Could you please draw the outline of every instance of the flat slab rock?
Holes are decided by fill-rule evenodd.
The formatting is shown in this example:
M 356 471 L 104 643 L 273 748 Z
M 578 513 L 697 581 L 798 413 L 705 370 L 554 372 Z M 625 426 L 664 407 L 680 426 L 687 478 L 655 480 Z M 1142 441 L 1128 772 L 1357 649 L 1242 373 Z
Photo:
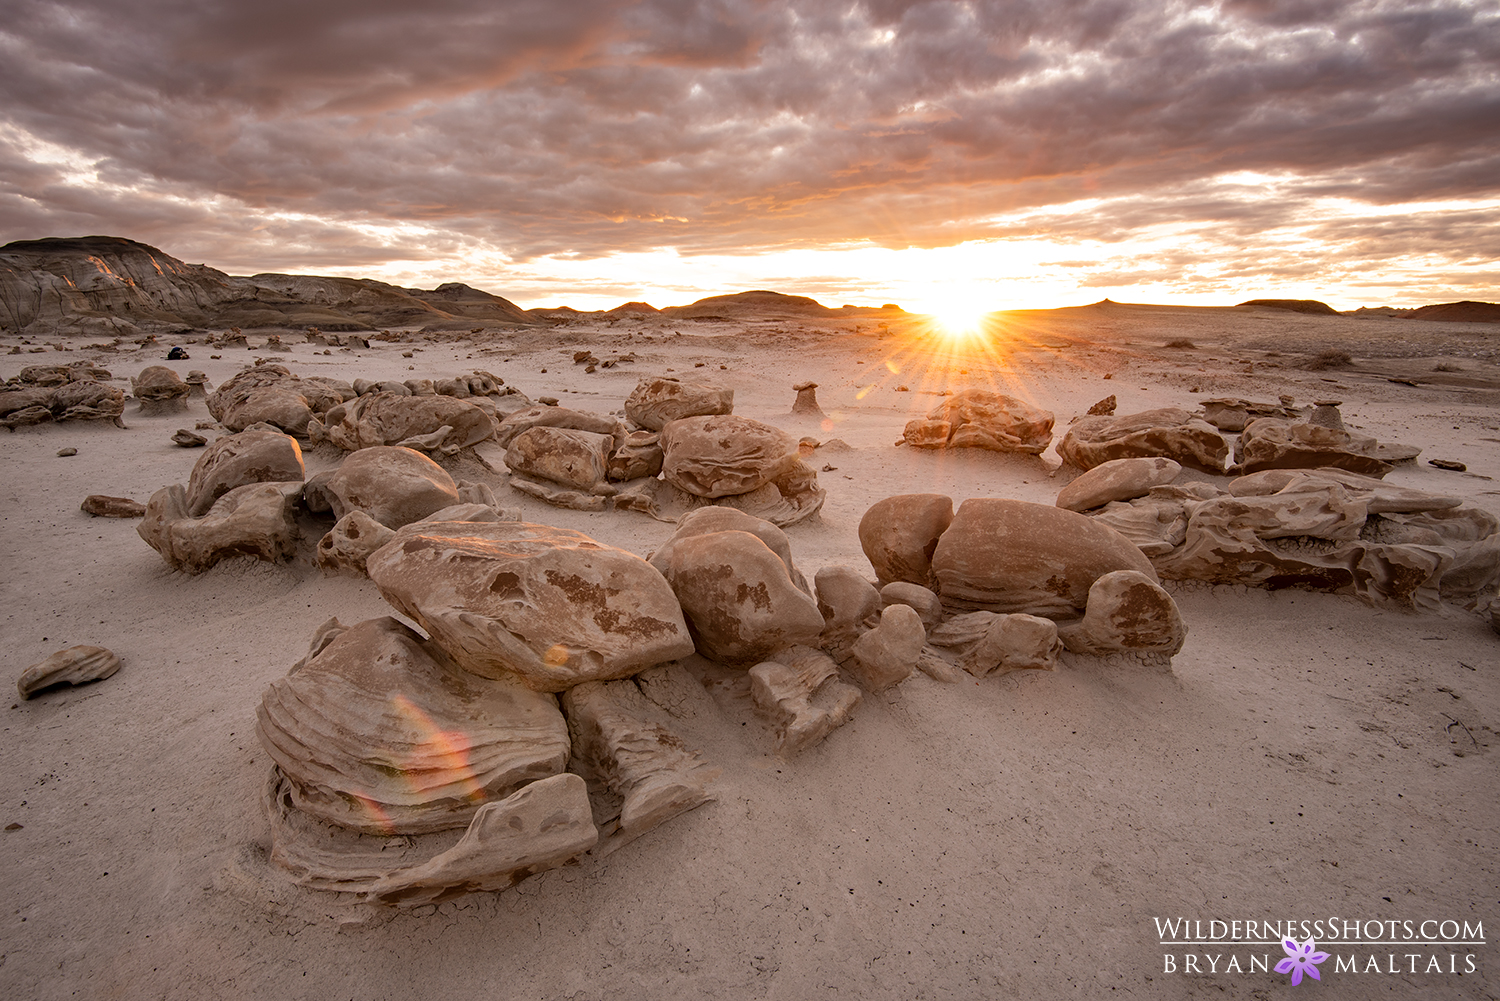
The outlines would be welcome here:
M 638 556 L 598 542 L 579 532 L 523 522 L 420 522 L 403 527 L 390 542 L 367 558 L 368 575 L 391 604 L 417 621 L 464 669 L 487 678 L 515 674 L 536 691 L 558 692 L 582 682 L 623 678 L 650 666 L 689 655 L 694 647 L 676 597 L 660 573 Z
M 22 699 L 29 699 L 38 692 L 57 685 L 78 685 L 110 677 L 119 669 L 121 662 L 119 657 L 107 649 L 95 646 L 77 645 L 57 652 L 24 670 L 17 682 L 18 691 Z

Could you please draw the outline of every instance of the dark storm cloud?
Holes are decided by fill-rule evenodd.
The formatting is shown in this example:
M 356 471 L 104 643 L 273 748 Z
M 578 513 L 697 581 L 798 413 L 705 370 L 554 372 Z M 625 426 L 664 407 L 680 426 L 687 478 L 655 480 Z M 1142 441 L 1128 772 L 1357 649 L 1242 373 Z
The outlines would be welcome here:
M 1197 222 L 1247 234 L 1292 221 L 1307 198 L 1337 197 L 1379 205 L 1417 199 L 1494 197 L 1499 189 L 1500 25 L 1496 3 L 1226 0 L 1222 5 L 1121 0 L 1044 0 L 988 3 L 818 0 L 516 0 L 177 2 L 154 0 L 0 1 L 0 234 L 16 237 L 95 230 L 158 240 L 169 249 L 279 240 L 296 260 L 436 257 L 482 246 L 522 258 L 544 254 L 589 255 L 672 246 L 686 253 L 749 251 L 865 240 L 892 247 L 941 245 L 990 236 L 1037 235 L 1121 241 L 1161 221 Z M 1247 169 L 1285 177 L 1281 203 L 1224 193 L 1208 180 Z M 383 245 L 363 227 L 405 223 L 440 232 L 422 247 Z M 994 218 L 1087 198 L 1108 199 L 1108 216 L 1044 212 L 1018 224 Z M 58 151 L 98 172 L 101 184 L 86 192 L 63 180 Z M 1493 247 L 1495 223 L 1475 219 L 1461 232 L 1469 246 Z M 1350 238 L 1360 254 L 1376 246 L 1383 231 L 1366 227 Z M 1420 238 L 1386 227 L 1384 234 L 1404 246 Z

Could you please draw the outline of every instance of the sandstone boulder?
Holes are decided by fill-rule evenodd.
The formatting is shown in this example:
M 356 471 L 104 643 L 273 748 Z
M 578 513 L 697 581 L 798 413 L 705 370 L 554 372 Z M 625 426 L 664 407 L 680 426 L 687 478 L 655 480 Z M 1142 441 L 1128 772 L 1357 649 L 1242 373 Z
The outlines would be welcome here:
M 1120 569 L 1137 570 L 1156 579 L 1150 563 L 1137 547 L 1111 528 L 1085 516 L 1052 506 L 1005 499 L 979 498 L 964 501 L 939 541 L 932 559 L 932 568 L 944 606 L 951 610 L 981 609 L 1006 613 L 1022 612 L 1052 618 L 1073 616 L 1085 607 L 1090 586 L 1102 575 Z
M 789 539 L 784 531 L 772 522 L 752 516 L 733 508 L 714 506 L 697 509 L 682 516 L 677 522 L 678 526 L 672 537 L 676 539 L 725 531 L 739 531 L 755 535 L 784 563 L 789 580 L 800 590 L 811 595 L 806 579 L 797 569 L 793 560 Z
M 677 596 L 700 655 L 733 666 L 748 666 L 769 658 L 789 644 L 814 645 L 825 624 L 814 600 L 792 583 L 782 560 L 756 536 L 742 531 L 722 531 L 671 539 L 652 558 L 652 564 L 664 576 Z
M 885 498 L 872 505 L 861 519 L 858 532 L 862 548 L 882 583 L 901 581 L 927 586 L 931 580 L 931 559 L 940 538 L 953 520 L 952 498 L 937 494 L 905 494 Z
M 886 607 L 880 614 L 879 624 L 859 636 L 851 646 L 852 661 L 845 665 L 861 687 L 868 691 L 879 692 L 906 679 L 914 671 L 926 641 L 926 631 L 917 612 L 908 606 L 899 604 Z
M 609 457 L 607 465 L 607 476 L 610 481 L 622 482 L 643 477 L 655 477 L 662 471 L 663 453 L 658 432 L 630 432 Z
M 903 581 L 894 581 L 881 588 L 879 594 L 883 608 L 895 604 L 903 604 L 913 608 L 918 614 L 927 630 L 931 630 L 941 622 L 944 614 L 940 599 L 937 594 L 925 587 Z
M 840 680 L 836 663 L 823 652 L 804 646 L 796 645 L 783 650 L 775 661 L 764 661 L 749 670 L 750 691 L 753 702 L 771 720 L 776 736 L 778 753 L 790 757 L 820 742 L 832 731 L 849 720 L 862 697 L 859 689 Z
M 523 408 L 508 414 L 498 426 L 495 433 L 496 439 L 501 446 L 508 448 L 514 439 L 523 432 L 539 427 L 562 428 L 620 437 L 623 442 L 625 432 L 623 426 L 616 418 L 555 406 L 540 405 Z
M 120 425 L 124 407 L 124 391 L 118 388 L 87 380 L 69 382 L 50 391 L 47 405 L 55 421 L 109 419 Z
M 1113 459 L 1137 457 L 1162 457 L 1212 473 L 1223 473 L 1229 450 L 1227 442 L 1216 429 L 1186 411 L 1176 408 L 1163 408 L 1130 415 L 1085 417 L 1072 426 L 1057 447 L 1058 454 L 1065 462 L 1084 469 L 1091 469 Z
M 275 431 L 251 430 L 219 438 L 200 455 L 192 470 L 187 487 L 188 511 L 194 517 L 200 517 L 222 496 L 230 490 L 250 483 L 299 481 L 305 479 L 305 467 L 300 447 L 294 437 Z
M 298 536 L 295 512 L 304 485 L 298 481 L 253 483 L 234 488 L 218 498 L 200 518 L 191 516 L 185 490 L 180 484 L 166 487 L 151 496 L 137 533 L 175 569 L 198 574 L 229 557 L 247 555 L 272 563 L 291 559 Z
M 668 715 L 645 698 L 632 679 L 583 682 L 562 693 L 561 702 L 573 743 L 572 770 L 602 786 L 612 800 L 620 802 L 619 813 L 610 819 L 624 836 L 635 836 L 712 799 L 707 785 L 720 771 L 707 765 L 670 729 Z
M 689 655 L 694 647 L 677 601 L 663 576 L 636 555 L 598 543 L 579 532 L 520 522 L 420 522 L 401 529 L 392 541 L 366 559 L 368 574 L 389 602 L 419 623 L 464 669 L 484 677 L 517 675 L 535 691 L 561 691 L 584 681 L 621 679 L 652 665 Z
M 1127 458 L 1108 461 L 1084 472 L 1061 490 L 1056 500 L 1056 506 L 1079 513 L 1114 501 L 1128 500 L 1146 495 L 1152 487 L 1168 484 L 1181 472 L 1181 465 L 1171 459 L 1153 457 L 1149 458 Z
M 314 442 L 326 439 L 349 452 L 375 447 L 402 445 L 450 455 L 493 437 L 495 427 L 491 419 L 479 406 L 450 396 L 420 395 L 402 395 L 386 392 L 376 392 L 339 403 L 328 410 L 322 421 L 309 425 L 309 435 Z
M 854 569 L 843 566 L 827 566 L 816 572 L 814 583 L 818 608 L 825 621 L 819 644 L 822 648 L 833 653 L 836 659 L 842 661 L 847 648 L 868 626 L 866 621 L 881 613 L 882 605 L 879 592 Z
M 731 416 L 695 416 L 673 421 L 663 428 L 661 442 L 664 454 L 662 474 L 665 480 L 688 493 L 707 498 L 745 494 L 765 485 L 793 469 L 800 462 L 796 439 L 784 431 L 751 419 Z
M 326 822 L 372 834 L 417 834 L 467 825 L 481 804 L 502 799 L 528 783 L 563 771 L 570 753 L 566 724 L 552 697 L 529 690 L 513 678 L 485 679 L 460 671 L 440 648 L 388 616 L 343 629 L 335 619 L 322 628 L 308 657 L 267 688 L 257 713 L 257 730 L 261 744 L 290 783 L 295 807 Z
M 1371 436 L 1356 434 L 1343 428 L 1267 417 L 1255 420 L 1246 425 L 1236 445 L 1236 459 L 1245 474 L 1274 469 L 1331 467 L 1371 476 L 1384 476 L 1393 466 L 1378 456 L 1379 443 Z
M 931 644 L 953 651 L 963 669 L 978 678 L 1018 670 L 1055 670 L 1058 656 L 1063 648 L 1057 625 L 1050 619 L 1025 613 L 999 614 L 982 610 L 953 616 L 931 632 Z
M 514 472 L 589 492 L 605 483 L 614 440 L 611 435 L 565 428 L 534 426 L 513 437 L 505 455 L 506 465 Z
M 639 426 L 655 431 L 661 431 L 669 422 L 683 418 L 728 415 L 733 411 L 733 390 L 705 380 L 684 380 L 671 376 L 661 376 L 641 380 L 626 400 L 625 409 L 627 417 Z
M 396 529 L 426 517 L 436 511 L 460 502 L 457 485 L 449 474 L 428 457 L 408 448 L 391 446 L 375 446 L 352 452 L 324 484 L 335 518 L 342 518 L 352 510 L 361 510 L 388 528 Z
M 326 571 L 349 571 L 362 576 L 366 574 L 366 558 L 391 540 L 396 533 L 361 510 L 355 509 L 346 513 L 318 543 L 317 562 Z
M 1117 571 L 1100 577 L 1090 589 L 1087 608 L 1081 622 L 1063 627 L 1059 632 L 1064 645 L 1072 652 L 1105 655 L 1117 653 L 1148 655 L 1159 660 L 1168 660 L 1182 648 L 1187 629 L 1171 596 L 1151 577 L 1135 571 Z
M 995 451 L 1040 454 L 1051 442 L 1054 414 L 1017 399 L 985 389 L 967 389 L 947 398 L 923 419 L 907 423 L 904 435 L 906 442 L 916 447 L 939 448 L 976 447 Z

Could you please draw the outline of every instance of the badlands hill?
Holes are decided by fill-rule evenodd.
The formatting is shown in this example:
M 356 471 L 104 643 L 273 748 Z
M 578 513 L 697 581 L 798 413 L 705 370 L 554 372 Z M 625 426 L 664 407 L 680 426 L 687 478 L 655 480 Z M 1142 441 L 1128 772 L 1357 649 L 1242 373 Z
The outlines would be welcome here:
M 128 338 L 193 329 L 239 327 L 246 330 L 299 330 L 311 326 L 330 331 L 361 331 L 403 326 L 434 330 L 468 330 L 477 326 L 546 324 L 506 299 L 453 282 L 433 290 L 405 289 L 374 280 L 273 274 L 234 277 L 204 265 L 189 265 L 153 247 L 120 237 L 93 236 L 12 242 L 0 248 L 0 330 L 30 336 L 84 335 Z

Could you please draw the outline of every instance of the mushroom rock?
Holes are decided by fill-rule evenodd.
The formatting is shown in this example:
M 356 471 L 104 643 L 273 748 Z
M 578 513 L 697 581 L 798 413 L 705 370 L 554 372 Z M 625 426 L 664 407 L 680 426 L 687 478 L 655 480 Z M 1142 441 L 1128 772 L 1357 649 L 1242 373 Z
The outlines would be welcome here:
M 862 697 L 859 689 L 840 680 L 836 662 L 825 653 L 805 646 L 793 645 L 777 654 L 778 660 L 761 662 L 749 670 L 751 699 L 770 720 L 776 735 L 778 753 L 787 756 L 794 755 L 822 741 L 829 733 L 849 720 Z
M 294 514 L 304 485 L 300 482 L 258 482 L 237 487 L 220 496 L 200 518 L 191 516 L 185 490 L 180 484 L 159 489 L 149 500 L 137 533 L 174 568 L 190 573 L 201 573 L 225 558 L 247 555 L 269 562 L 286 561 L 294 555 L 298 531 Z
M 1112 459 L 1161 456 L 1207 472 L 1222 474 L 1229 451 L 1228 443 L 1214 427 L 1179 408 L 1163 408 L 1130 415 L 1084 417 L 1072 426 L 1057 446 L 1058 454 L 1065 462 L 1084 469 L 1090 469 Z
M 87 380 L 70 382 L 51 390 L 47 406 L 56 421 L 109 419 L 122 426 L 121 418 L 124 408 L 124 391 L 118 388 Z
M 624 403 L 627 418 L 642 427 L 656 431 L 663 430 L 668 423 L 685 418 L 728 415 L 733 412 L 734 390 L 706 380 L 684 380 L 671 376 L 661 376 L 641 380 Z
M 1154 579 L 1135 571 L 1117 571 L 1100 577 L 1090 589 L 1087 608 L 1081 622 L 1067 624 L 1058 630 L 1062 642 L 1070 652 L 1092 654 L 1134 653 L 1157 662 L 1169 661 L 1184 645 L 1187 628 L 1173 599 Z
M 792 387 L 797 396 L 792 407 L 792 413 L 802 415 L 821 417 L 826 416 L 818 403 L 815 392 L 819 385 L 815 382 L 807 381 L 796 384 Z
M 904 494 L 885 498 L 872 505 L 862 518 L 858 530 L 861 546 L 881 583 L 904 581 L 924 586 L 930 583 L 931 559 L 941 537 L 953 520 L 953 499 L 941 494 Z
M 662 429 L 663 479 L 689 493 L 711 499 L 748 493 L 793 470 L 800 461 L 796 439 L 782 430 L 749 418 L 729 416 L 694 416 L 671 421 Z
M 981 609 L 999 612 L 1022 612 L 1054 618 L 1073 616 L 1086 605 L 1089 587 L 1103 574 L 1122 569 L 1138 570 L 1155 580 L 1155 571 L 1140 550 L 1117 531 L 1084 515 L 1051 506 L 1005 499 L 977 498 L 964 501 L 940 539 L 931 560 L 943 605 L 951 610 Z
M 391 617 L 381 617 L 344 629 L 333 619 L 320 630 L 309 656 L 267 687 L 256 715 L 259 740 L 289 783 L 291 800 L 297 809 L 326 822 L 370 834 L 419 834 L 465 826 L 483 803 L 501 800 L 528 783 L 563 772 L 570 752 L 566 724 L 552 697 L 529 690 L 513 678 L 480 678 L 459 670 L 443 651 Z
M 572 739 L 572 770 L 604 787 L 611 798 L 619 801 L 618 830 L 625 836 L 638 835 L 713 798 L 706 787 L 720 771 L 706 764 L 670 729 L 668 713 L 648 701 L 632 679 L 579 683 L 562 694 L 561 702 Z
M 976 447 L 995 451 L 1040 454 L 1051 442 L 1054 414 L 1017 399 L 985 389 L 968 389 L 947 398 L 922 419 L 907 423 L 904 440 L 915 447 L 940 448 Z
M 1172 482 L 1181 471 L 1181 465 L 1173 460 L 1160 457 L 1145 458 L 1127 458 L 1108 461 L 1084 472 L 1061 490 L 1056 499 L 1057 507 L 1080 513 L 1113 501 L 1128 500 L 1145 495 L 1154 487 Z
M 476 405 L 453 397 L 430 395 L 415 396 L 376 391 L 333 406 L 325 413 L 323 421 L 309 424 L 309 436 L 315 442 L 325 439 L 349 452 L 416 441 L 424 450 L 452 454 L 490 438 L 494 435 L 495 425 L 489 416 Z
M 191 387 L 177 376 L 176 372 L 165 366 L 149 366 L 131 381 L 133 395 L 139 402 L 139 413 L 147 415 L 161 414 L 186 411 Z
M 754 517 L 736 509 L 715 506 L 697 509 L 682 516 L 671 540 L 724 531 L 739 531 L 755 535 L 783 561 L 789 579 L 799 590 L 811 595 L 806 579 L 796 568 L 792 556 L 789 537 L 776 525 L 766 520 Z
M 200 370 L 190 370 L 188 374 L 183 380 L 189 388 L 189 397 L 206 397 L 213 388 L 205 373 Z
M 880 589 L 879 596 L 883 607 L 895 604 L 904 604 L 917 611 L 925 626 L 929 631 L 941 622 L 944 614 L 940 599 L 936 593 L 923 586 L 904 581 L 893 581 Z
M 926 630 L 917 612 L 908 605 L 889 605 L 881 611 L 878 625 L 858 636 L 850 648 L 852 658 L 844 666 L 866 691 L 879 692 L 906 679 L 915 669 L 926 641 Z
M 1001 614 L 985 611 L 977 611 L 954 616 L 932 630 L 930 641 L 933 645 L 953 650 L 964 670 L 977 677 L 1017 670 L 1055 670 L 1058 656 L 1063 648 L 1057 625 L 1050 619 L 1024 613 Z
M 452 477 L 433 460 L 411 449 L 394 446 L 375 446 L 352 452 L 322 485 L 335 518 L 342 518 L 351 510 L 362 510 L 386 527 L 395 529 L 424 518 L 438 510 L 459 503 L 458 488 Z
M 362 576 L 367 574 L 365 562 L 369 555 L 390 541 L 395 533 L 363 511 L 356 509 L 350 511 L 338 520 L 333 527 L 319 542 L 317 549 L 317 561 L 320 567 L 329 571 L 352 571 Z
M 825 623 L 814 600 L 792 583 L 785 564 L 762 540 L 749 532 L 729 530 L 670 539 L 651 560 L 674 590 L 700 655 L 731 666 L 749 666 L 772 657 L 779 650 L 793 644 L 815 645 Z
M 200 455 L 192 470 L 187 487 L 188 512 L 195 517 L 203 515 L 220 496 L 237 487 L 256 482 L 287 482 L 305 480 L 305 466 L 300 446 L 294 438 L 278 431 L 250 430 L 219 438 Z
M 23 671 L 17 682 L 18 693 L 22 699 L 29 699 L 42 690 L 61 684 L 78 685 L 111 677 L 121 666 L 120 658 L 108 649 L 85 645 L 78 645 L 54 653 Z
M 512 412 L 502 420 L 495 432 L 496 439 L 501 446 L 508 448 L 514 439 L 523 432 L 539 427 L 563 428 L 611 436 L 619 436 L 622 441 L 625 433 L 622 423 L 615 418 L 556 406 L 532 406 Z
M 556 692 L 585 681 L 621 679 L 656 664 L 689 655 L 694 647 L 676 597 L 662 576 L 641 558 L 569 530 L 521 522 L 417 522 L 399 530 L 394 539 L 366 559 L 367 572 L 388 602 L 420 624 L 466 670 L 484 677 L 518 676 L 536 691 Z
M 1236 445 L 1236 459 L 1245 473 L 1272 469 L 1332 467 L 1366 475 L 1383 476 L 1394 467 L 1377 456 L 1379 444 L 1374 437 L 1355 434 L 1331 423 L 1295 423 L 1275 418 L 1261 418 L 1246 425 Z
M 610 456 L 614 448 L 614 438 L 610 435 L 567 428 L 536 426 L 529 428 L 512 438 L 505 454 L 505 463 L 513 472 L 553 482 L 588 492 L 605 483 Z

